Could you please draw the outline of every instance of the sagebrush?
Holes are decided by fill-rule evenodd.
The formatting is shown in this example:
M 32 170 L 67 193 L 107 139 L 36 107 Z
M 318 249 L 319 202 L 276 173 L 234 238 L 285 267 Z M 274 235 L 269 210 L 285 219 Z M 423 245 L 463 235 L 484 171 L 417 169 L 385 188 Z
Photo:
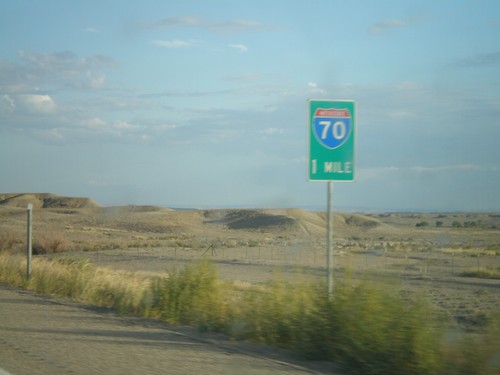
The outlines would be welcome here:
M 32 248 L 32 252 L 34 255 L 45 254 L 63 253 L 69 250 L 71 243 L 66 239 L 64 235 L 56 232 L 49 232 L 45 233 L 40 233 L 35 235 L 33 241 Z
M 15 247 L 17 245 L 21 243 L 21 237 L 19 233 L 17 232 L 6 230 L 0 230 L 0 252 L 7 251 L 12 251 Z

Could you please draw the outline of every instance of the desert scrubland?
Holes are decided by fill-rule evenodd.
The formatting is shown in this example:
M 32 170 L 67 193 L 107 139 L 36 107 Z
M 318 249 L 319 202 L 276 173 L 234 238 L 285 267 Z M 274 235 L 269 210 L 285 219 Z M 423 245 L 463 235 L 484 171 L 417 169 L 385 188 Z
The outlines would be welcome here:
M 278 279 L 290 284 L 303 281 L 323 283 L 326 278 L 326 214 L 298 209 L 245 209 L 179 210 L 149 206 L 101 207 L 91 199 L 61 197 L 49 194 L 0 194 L 0 250 L 9 254 L 24 254 L 26 245 L 26 204 L 33 203 L 33 249 L 35 258 L 48 260 L 68 256 L 88 260 L 93 266 L 114 271 L 135 272 L 153 277 L 177 273 L 185 267 L 207 258 L 215 268 L 220 278 L 244 289 L 258 287 Z M 500 305 L 500 213 L 460 213 L 334 213 L 334 247 L 335 285 L 364 283 L 382 285 L 387 296 L 397 296 L 409 301 L 427 300 L 446 325 L 447 332 L 480 335 L 494 324 Z M 499 351 L 488 359 L 487 371 L 498 371 Z

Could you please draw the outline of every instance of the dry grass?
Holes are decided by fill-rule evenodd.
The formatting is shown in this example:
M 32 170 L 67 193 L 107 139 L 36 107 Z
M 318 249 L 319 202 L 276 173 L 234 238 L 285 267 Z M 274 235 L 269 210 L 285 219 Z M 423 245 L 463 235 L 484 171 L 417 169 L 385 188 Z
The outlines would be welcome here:
M 443 248 L 439 250 L 444 254 L 452 255 L 453 256 L 457 255 L 472 256 L 494 256 L 498 255 L 498 252 L 494 250 L 481 248 Z
M 486 278 L 487 279 L 500 279 L 500 267 L 494 268 L 488 267 L 484 267 L 486 268 L 475 269 L 477 270 L 471 270 L 463 272 L 460 273 L 459 276 L 466 277 Z
M 5 252 L 0 254 L 0 282 L 6 283 L 12 285 L 20 287 L 26 287 L 27 282 L 26 277 L 26 260 L 19 255 L 10 255 Z
M 129 313 L 139 315 L 143 315 L 148 292 L 151 286 L 152 273 L 140 272 L 133 272 L 107 269 L 105 268 L 96 268 L 92 275 L 92 282 L 89 282 L 82 295 L 82 299 L 97 305 L 116 309 L 122 313 Z
M 20 242 L 19 237 L 18 235 L 11 231 L 4 230 L 0 230 L 0 252 L 5 251 L 9 251 L 13 249 L 15 245 L 19 243 Z
M 32 247 L 32 251 L 34 255 L 43 254 L 49 254 L 62 253 L 68 251 L 71 245 L 70 241 L 68 241 L 64 235 L 60 233 L 54 232 L 50 232 L 46 233 L 42 233 L 35 235 Z

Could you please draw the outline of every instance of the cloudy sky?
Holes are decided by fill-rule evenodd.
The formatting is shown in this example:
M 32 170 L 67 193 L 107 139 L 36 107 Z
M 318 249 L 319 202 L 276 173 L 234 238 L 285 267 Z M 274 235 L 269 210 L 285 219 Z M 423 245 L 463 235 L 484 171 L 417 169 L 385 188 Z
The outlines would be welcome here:
M 307 182 L 307 99 L 346 99 L 356 101 L 357 131 L 355 181 L 334 183 L 334 207 L 338 210 L 500 210 L 500 3 L 496 0 L 385 1 L 257 0 L 115 1 L 1 0 L 0 11 L 0 192 L 42 192 L 91 197 L 103 205 L 150 204 L 174 207 L 326 207 L 326 182 Z

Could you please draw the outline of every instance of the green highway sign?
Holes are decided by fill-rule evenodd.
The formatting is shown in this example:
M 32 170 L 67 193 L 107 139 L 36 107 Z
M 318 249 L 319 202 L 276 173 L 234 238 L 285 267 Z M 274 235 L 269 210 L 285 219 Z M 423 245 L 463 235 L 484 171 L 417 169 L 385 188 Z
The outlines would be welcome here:
M 309 107 L 308 130 L 309 138 L 309 146 L 308 179 L 314 181 L 350 181 L 354 180 L 355 115 L 355 103 L 351 101 L 321 100 L 309 100 Z

